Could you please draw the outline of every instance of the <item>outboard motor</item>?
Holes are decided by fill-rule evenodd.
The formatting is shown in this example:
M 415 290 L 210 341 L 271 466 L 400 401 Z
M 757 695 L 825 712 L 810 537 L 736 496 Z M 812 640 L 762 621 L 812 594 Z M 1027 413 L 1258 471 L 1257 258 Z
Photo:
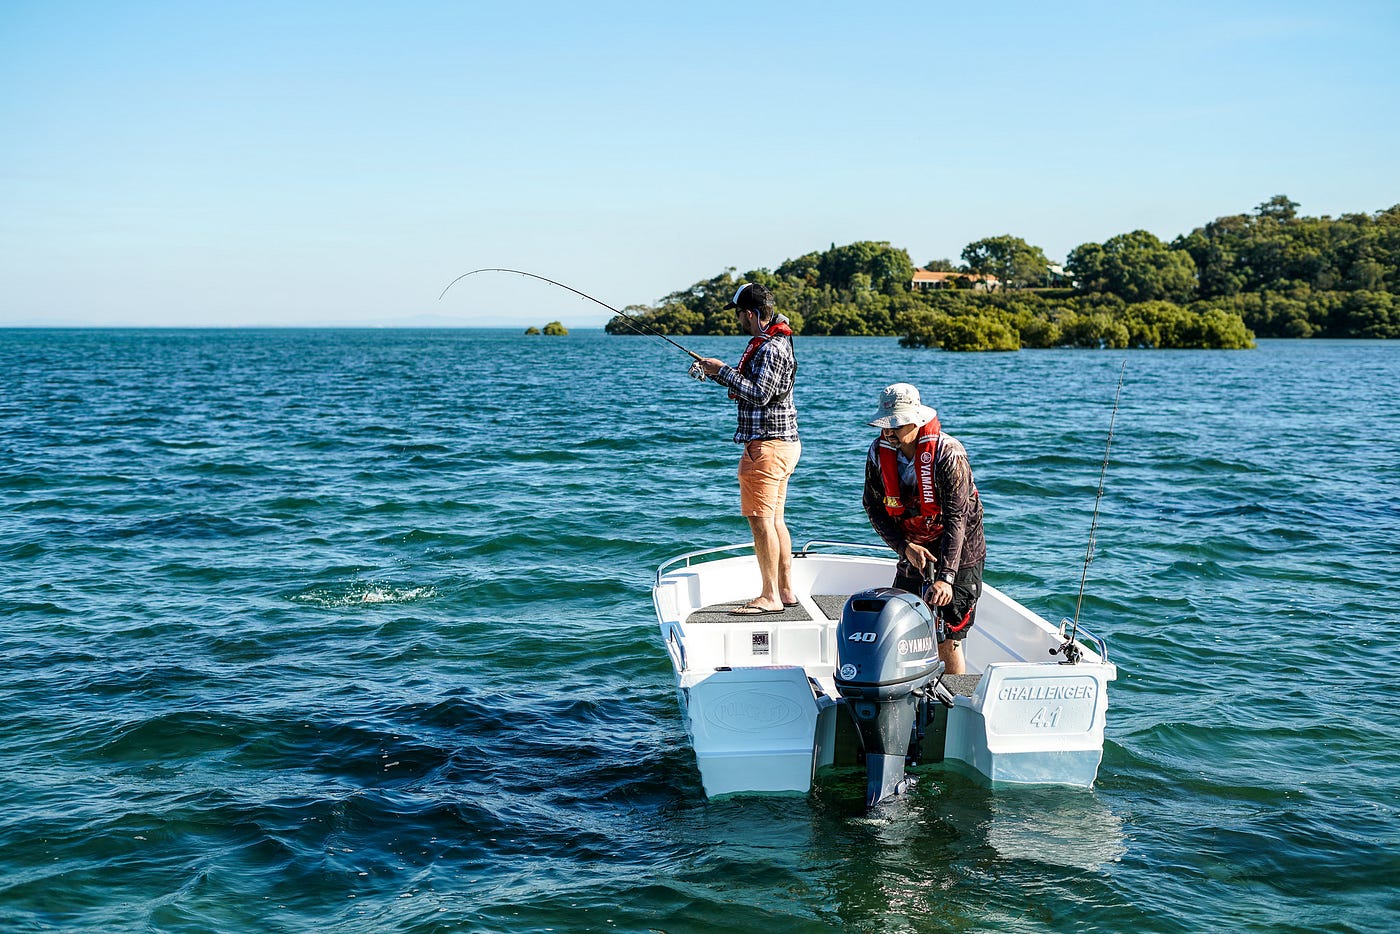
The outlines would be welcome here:
M 892 588 L 879 588 L 855 594 L 846 602 L 837 631 L 838 666 L 834 679 L 857 728 L 867 763 L 867 807 L 905 790 L 905 764 L 922 690 L 943 673 L 944 665 L 938 656 L 931 613 L 925 603 L 912 593 Z

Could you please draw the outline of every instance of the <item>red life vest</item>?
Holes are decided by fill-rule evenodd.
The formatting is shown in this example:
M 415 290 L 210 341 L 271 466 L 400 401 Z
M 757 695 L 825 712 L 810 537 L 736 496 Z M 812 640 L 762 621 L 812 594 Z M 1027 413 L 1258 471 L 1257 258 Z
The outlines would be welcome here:
M 927 543 L 942 535 L 941 509 L 934 480 L 941 429 L 939 420 L 935 417 L 919 429 L 915 442 L 915 501 L 907 504 L 901 496 L 899 470 L 897 459 L 898 445 L 880 439 L 877 452 L 884 489 L 884 505 L 889 515 L 900 520 L 907 540 Z M 905 516 L 908 509 L 918 509 L 914 516 Z
M 770 325 L 763 329 L 760 335 L 752 338 L 734 369 L 742 376 L 748 376 L 747 367 L 752 357 L 760 346 L 775 337 L 784 336 L 791 339 L 793 332 L 785 320 L 779 320 L 776 316 Z M 731 389 L 728 394 L 729 398 L 733 400 L 738 398 L 737 394 Z
M 789 325 L 775 316 L 774 321 L 761 331 L 759 336 L 753 337 L 747 346 L 735 369 L 743 375 L 747 375 L 746 367 L 753 355 L 761 345 L 774 337 L 781 336 L 792 337 L 793 333 Z

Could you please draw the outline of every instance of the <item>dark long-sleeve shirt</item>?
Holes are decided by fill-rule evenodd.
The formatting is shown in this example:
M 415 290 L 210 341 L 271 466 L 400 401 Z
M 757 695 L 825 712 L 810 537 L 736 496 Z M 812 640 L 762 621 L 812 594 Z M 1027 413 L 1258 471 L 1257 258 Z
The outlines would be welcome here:
M 961 442 L 945 434 L 941 436 L 934 468 L 934 483 L 941 511 L 942 533 L 935 542 L 912 539 L 930 549 L 937 559 L 937 567 L 928 571 L 928 578 L 951 582 L 960 569 L 985 559 L 986 547 L 983 526 L 983 512 L 966 451 Z M 884 487 L 879 461 L 878 440 L 869 448 L 862 503 L 873 527 L 883 540 L 902 557 L 910 541 L 899 517 L 891 516 L 884 506 Z M 904 516 L 919 515 L 917 487 L 913 463 L 901 453 L 896 455 L 900 471 L 900 496 L 906 506 Z

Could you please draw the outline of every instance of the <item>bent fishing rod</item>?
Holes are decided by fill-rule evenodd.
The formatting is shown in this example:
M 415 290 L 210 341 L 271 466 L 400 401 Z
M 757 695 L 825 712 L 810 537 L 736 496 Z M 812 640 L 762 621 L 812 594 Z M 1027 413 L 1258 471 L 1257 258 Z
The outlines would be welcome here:
M 1087 577 L 1087 570 L 1093 558 L 1097 523 L 1099 508 L 1102 497 L 1116 419 L 1126 368 L 1126 358 L 1122 364 L 1113 406 L 1092 518 L 1077 600 L 1071 630 L 1064 644 L 1057 649 L 1051 649 L 1051 654 L 1064 654 L 1066 664 L 1074 664 L 1079 660 L 1080 652 L 1076 643 L 1078 623 Z
M 653 336 L 663 340 L 690 356 L 695 361 L 699 363 L 703 358 L 640 320 L 578 289 L 550 278 L 523 270 L 497 267 L 487 267 L 469 271 L 457 277 L 445 287 L 439 297 L 439 302 L 454 284 L 464 278 L 481 272 L 502 272 L 516 274 L 539 280 L 564 289 L 593 302 L 611 311 L 622 318 L 636 331 L 644 336 Z

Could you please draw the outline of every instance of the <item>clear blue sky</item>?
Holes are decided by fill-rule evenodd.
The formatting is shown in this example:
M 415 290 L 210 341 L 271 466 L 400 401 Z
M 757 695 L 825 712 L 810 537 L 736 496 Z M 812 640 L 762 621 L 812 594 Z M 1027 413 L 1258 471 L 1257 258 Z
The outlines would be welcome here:
M 882 3 L 863 13 L 852 3 L 718 3 L 216 2 L 0 0 L 0 324 L 199 325 L 413 323 L 599 325 L 604 310 L 521 277 L 473 277 L 437 300 L 448 281 L 474 266 L 516 266 L 564 280 L 615 305 L 648 302 L 728 268 L 773 267 L 792 256 L 860 239 L 890 240 L 918 262 L 957 255 L 977 238 L 1011 232 L 1060 259 L 1074 246 L 1143 227 L 1165 239 L 1283 192 L 1311 215 L 1377 211 L 1400 201 L 1400 4 L 1391 0 L 1122 2 Z

